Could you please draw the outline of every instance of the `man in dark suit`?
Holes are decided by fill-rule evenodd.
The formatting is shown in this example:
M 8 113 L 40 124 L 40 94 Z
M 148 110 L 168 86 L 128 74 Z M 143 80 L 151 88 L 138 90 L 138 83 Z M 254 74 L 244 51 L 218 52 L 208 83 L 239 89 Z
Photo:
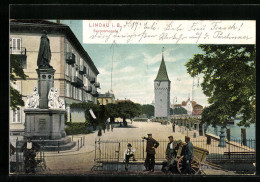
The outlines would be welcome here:
M 186 141 L 184 152 L 184 160 L 183 160 L 185 164 L 186 168 L 186 172 L 189 174 L 191 174 L 191 163 L 193 159 L 194 156 L 193 151 L 193 145 L 190 141 L 190 137 L 186 136 L 185 137 L 185 143 Z
M 179 149 L 179 145 L 175 142 L 174 143 L 174 139 L 173 136 L 169 136 L 168 139 L 169 137 L 169 143 L 167 144 L 166 153 L 166 158 L 167 162 L 163 162 L 162 171 L 165 172 L 172 171 L 172 173 L 177 162 L 176 158 L 178 149 Z
M 25 160 L 24 162 L 25 166 L 25 172 L 28 173 L 30 172 L 35 173 L 36 161 L 35 162 L 36 153 L 40 148 L 40 147 L 36 142 L 32 142 L 30 137 L 27 137 L 27 141 L 23 144 L 21 148 L 21 152 L 25 153 L 24 154 Z
M 154 171 L 155 159 L 155 147 L 156 149 L 159 145 L 159 144 L 156 140 L 152 138 L 152 134 L 148 134 L 148 138 L 146 137 L 141 137 L 146 140 L 147 140 L 146 153 L 147 151 L 147 153 L 144 166 L 146 167 L 145 171 L 149 171 L 153 172 Z

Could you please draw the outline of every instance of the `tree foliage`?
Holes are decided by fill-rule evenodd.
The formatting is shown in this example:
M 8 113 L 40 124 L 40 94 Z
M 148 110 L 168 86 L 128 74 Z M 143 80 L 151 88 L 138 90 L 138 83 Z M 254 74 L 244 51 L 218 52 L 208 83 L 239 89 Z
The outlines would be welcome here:
M 28 76 L 24 73 L 22 65 L 22 61 L 18 56 L 10 54 L 10 80 L 12 84 L 16 84 L 17 77 L 18 78 L 23 79 L 25 80 Z M 15 110 L 19 107 L 17 106 L 24 106 L 24 101 L 22 100 L 22 96 L 19 91 L 15 89 L 10 85 L 10 107 L 14 110 Z
M 187 114 L 187 110 L 185 108 L 181 107 L 178 107 L 173 109 L 173 114 Z
M 154 116 L 154 106 L 152 105 L 146 104 L 148 105 L 142 105 L 142 114 L 144 114 L 149 118 L 153 116 Z
M 199 45 L 199 48 L 205 53 L 201 54 L 195 54 L 193 58 L 186 63 L 187 71 L 192 77 L 202 74 L 203 76 L 203 81 L 201 84 L 203 92 L 208 97 L 208 101 L 210 105 L 203 110 L 202 121 L 211 124 L 225 124 L 230 119 L 238 114 L 242 114 L 242 119 L 239 124 L 241 126 L 248 126 L 252 123 L 255 123 L 256 105 L 256 60 L 255 58 L 256 54 L 255 45 Z
M 119 117 L 119 113 L 118 115 L 119 111 L 119 108 L 117 104 L 110 103 L 106 105 L 105 105 L 107 112 L 108 116 L 110 117 L 110 121 L 113 122 L 115 122 L 115 118 Z
M 141 114 L 142 108 L 141 110 L 141 105 L 139 104 L 134 103 L 130 102 L 119 102 L 118 104 L 117 102 L 118 112 L 119 117 L 123 118 L 123 122 L 126 122 L 126 119 L 131 119 L 135 117 L 135 116 L 139 116 Z

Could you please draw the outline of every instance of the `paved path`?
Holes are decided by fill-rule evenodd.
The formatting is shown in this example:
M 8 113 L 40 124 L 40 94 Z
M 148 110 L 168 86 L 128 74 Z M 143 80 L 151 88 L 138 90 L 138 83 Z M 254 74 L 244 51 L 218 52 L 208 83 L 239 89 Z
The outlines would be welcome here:
M 91 168 L 92 168 L 94 164 L 95 150 L 95 139 L 98 139 L 97 132 L 96 130 L 95 132 L 90 134 L 84 135 L 74 135 L 72 140 L 77 141 L 80 137 L 85 136 L 85 144 L 78 152 L 76 147 L 69 151 L 61 151 L 60 153 L 54 152 L 45 152 L 47 169 L 44 173 L 49 174 L 88 174 L 92 173 Z M 128 124 L 128 128 L 122 127 L 116 127 L 113 132 L 111 131 L 105 131 L 100 138 L 102 140 L 122 140 L 126 139 L 130 140 L 141 139 L 141 137 L 145 136 L 149 133 L 153 133 L 153 138 L 158 139 L 166 139 L 167 141 L 169 135 L 173 135 L 175 139 L 180 139 L 183 141 L 188 132 L 188 135 L 193 136 L 193 133 L 196 132 L 197 137 L 196 139 L 200 140 L 205 140 L 206 145 L 206 137 L 199 136 L 197 131 L 186 131 L 181 130 L 177 125 L 176 128 L 176 133 L 172 133 L 172 125 L 161 125 L 160 123 L 146 122 L 133 122 L 133 124 Z M 207 174 L 215 173 L 212 171 L 205 171 L 206 175 Z M 214 171 L 217 173 L 226 174 L 224 171 Z M 93 172 L 94 173 L 98 172 Z
M 76 171 L 83 173 L 91 170 L 94 164 L 95 146 L 95 139 L 99 139 L 96 132 L 90 134 L 84 135 L 74 135 L 73 138 L 74 141 L 83 136 L 85 136 L 85 145 L 78 151 L 76 151 L 76 147 L 70 151 L 61 151 L 60 153 L 54 152 L 45 152 L 47 169 L 46 173 L 55 174 L 69 173 L 73 173 Z M 141 137 L 145 136 L 149 133 L 152 133 L 155 139 L 168 139 L 168 135 L 174 135 L 175 138 L 184 141 L 185 134 L 179 133 L 180 132 L 172 133 L 172 125 L 161 125 L 160 123 L 144 122 L 133 122 L 133 124 L 128 124 L 127 128 L 122 127 L 114 128 L 113 132 L 111 131 L 107 131 L 104 133 L 102 133 L 101 140 L 108 140 L 137 139 L 141 139 Z M 176 126 L 176 132 L 180 129 Z

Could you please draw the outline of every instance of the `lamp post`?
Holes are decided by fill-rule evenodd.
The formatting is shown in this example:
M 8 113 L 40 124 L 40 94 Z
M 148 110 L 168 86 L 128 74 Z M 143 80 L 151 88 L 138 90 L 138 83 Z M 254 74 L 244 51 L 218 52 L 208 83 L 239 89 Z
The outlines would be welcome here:
M 218 147 L 226 147 L 225 137 L 226 135 L 225 136 L 225 131 L 224 131 L 226 127 L 224 126 L 226 125 L 222 125 L 220 133 L 221 133 L 220 136 L 219 144 Z

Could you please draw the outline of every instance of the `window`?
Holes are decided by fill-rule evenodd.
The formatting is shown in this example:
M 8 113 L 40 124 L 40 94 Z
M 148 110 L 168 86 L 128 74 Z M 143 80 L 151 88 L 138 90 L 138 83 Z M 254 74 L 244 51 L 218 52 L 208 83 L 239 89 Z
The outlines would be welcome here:
M 80 66 L 84 66 L 83 61 L 82 57 L 81 59 L 80 57 Z
M 75 76 L 75 67 L 71 66 L 71 75 L 72 77 Z
M 79 77 L 78 76 L 79 74 L 78 71 L 80 71 L 75 69 L 75 76 Z
M 65 74 L 68 75 L 69 75 L 69 66 L 65 61 Z
M 83 90 L 79 89 L 79 100 L 82 100 L 82 91 Z
M 70 97 L 70 83 L 66 83 L 66 96 L 69 97 Z
M 12 119 L 12 123 L 21 123 L 21 111 L 20 106 L 16 111 L 12 110 L 11 109 Z
M 74 98 L 75 97 L 75 93 L 74 86 L 71 86 L 72 92 L 72 93 L 71 97 Z
M 11 44 L 12 49 L 10 50 L 12 50 L 12 54 L 20 54 L 21 52 L 21 38 L 12 38 L 12 44 L 11 42 L 12 46 Z

